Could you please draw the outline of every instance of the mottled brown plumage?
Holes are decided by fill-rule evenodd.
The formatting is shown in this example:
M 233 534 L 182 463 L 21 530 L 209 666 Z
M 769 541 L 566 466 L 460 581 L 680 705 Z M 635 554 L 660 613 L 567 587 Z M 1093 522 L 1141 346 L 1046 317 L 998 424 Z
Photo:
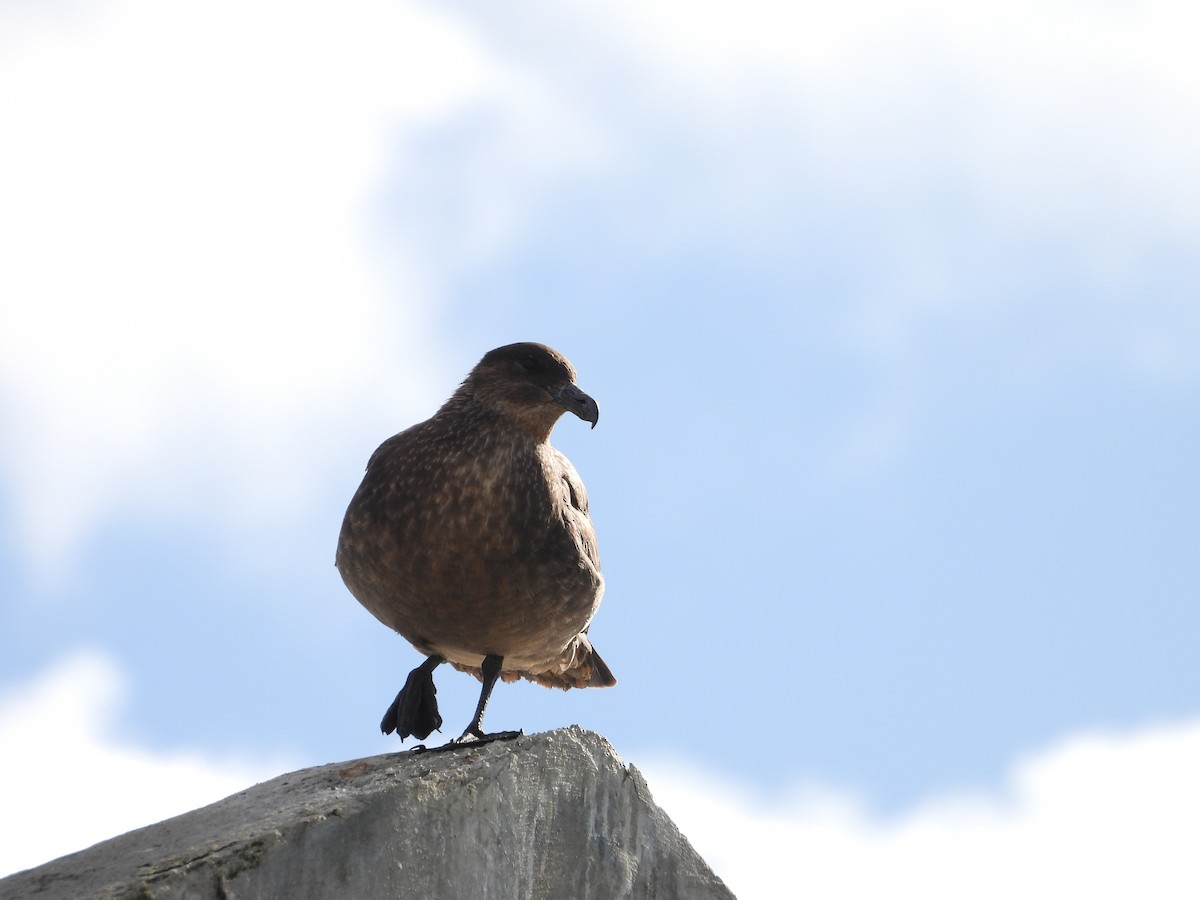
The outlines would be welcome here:
M 597 403 L 575 385 L 575 370 L 563 356 L 543 345 L 523 342 L 489 351 L 435 416 L 386 440 L 370 458 L 365 476 L 345 515 L 335 562 L 349 590 L 378 619 L 401 634 L 429 659 L 414 671 L 382 723 L 383 729 L 424 738 L 440 724 L 431 672 L 443 660 L 485 682 L 474 720 L 464 733 L 482 737 L 481 720 L 494 680 L 524 678 L 551 687 L 612 686 L 616 681 L 585 635 L 604 589 L 585 487 L 570 462 L 549 444 L 550 431 L 565 410 L 596 425 Z

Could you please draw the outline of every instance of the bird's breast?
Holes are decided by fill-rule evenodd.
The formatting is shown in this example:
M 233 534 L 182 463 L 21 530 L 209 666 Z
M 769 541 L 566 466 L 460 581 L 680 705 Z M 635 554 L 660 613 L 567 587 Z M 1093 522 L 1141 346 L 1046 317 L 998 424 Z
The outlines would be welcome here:
M 548 446 L 519 441 L 459 440 L 449 449 L 426 436 L 419 436 L 394 457 L 375 459 L 347 515 L 338 565 L 356 597 L 380 619 L 422 648 L 509 655 L 560 649 L 588 624 L 599 602 L 603 584 L 585 502 L 581 511 L 561 463 L 566 461 Z

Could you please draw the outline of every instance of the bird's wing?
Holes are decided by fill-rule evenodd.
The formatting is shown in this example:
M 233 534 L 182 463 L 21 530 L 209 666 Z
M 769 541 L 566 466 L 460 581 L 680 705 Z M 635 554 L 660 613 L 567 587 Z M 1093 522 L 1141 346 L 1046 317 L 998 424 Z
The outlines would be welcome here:
M 560 451 L 554 450 L 554 456 L 559 475 L 563 486 L 564 518 L 576 541 L 597 571 L 600 567 L 596 535 L 589 514 L 589 502 L 586 489 L 580 476 L 568 459 Z
M 418 438 L 428 427 L 428 423 L 420 423 L 392 436 L 379 445 L 368 460 L 367 469 L 369 471 L 378 464 L 383 464 L 386 459 L 394 454 L 401 453 L 408 447 L 417 442 Z

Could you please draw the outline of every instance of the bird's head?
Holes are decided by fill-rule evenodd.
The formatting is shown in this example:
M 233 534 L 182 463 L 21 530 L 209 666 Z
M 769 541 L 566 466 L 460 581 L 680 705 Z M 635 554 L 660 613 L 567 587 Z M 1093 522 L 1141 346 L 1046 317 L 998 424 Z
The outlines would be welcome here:
M 537 440 L 545 440 L 563 412 L 570 412 L 595 426 L 599 415 L 597 402 L 577 386 L 575 369 L 565 357 L 551 348 L 538 343 L 524 342 L 504 346 L 488 352 L 470 373 L 460 389 L 474 400 L 504 415 Z

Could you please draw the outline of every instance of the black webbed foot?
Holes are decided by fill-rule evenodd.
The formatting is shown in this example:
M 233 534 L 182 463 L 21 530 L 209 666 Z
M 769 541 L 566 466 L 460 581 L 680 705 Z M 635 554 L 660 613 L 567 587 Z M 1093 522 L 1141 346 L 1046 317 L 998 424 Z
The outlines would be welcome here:
M 436 700 L 436 689 L 432 677 L 433 670 L 445 660 L 437 655 L 429 657 L 409 674 L 405 684 L 385 713 L 380 725 L 381 731 L 385 734 L 396 732 L 402 740 L 411 735 L 423 741 L 435 730 L 439 730 L 442 723 Z
M 479 745 L 499 741 L 511 740 L 524 735 L 523 730 L 486 733 L 468 730 L 459 737 L 449 742 L 446 747 L 457 747 Z

